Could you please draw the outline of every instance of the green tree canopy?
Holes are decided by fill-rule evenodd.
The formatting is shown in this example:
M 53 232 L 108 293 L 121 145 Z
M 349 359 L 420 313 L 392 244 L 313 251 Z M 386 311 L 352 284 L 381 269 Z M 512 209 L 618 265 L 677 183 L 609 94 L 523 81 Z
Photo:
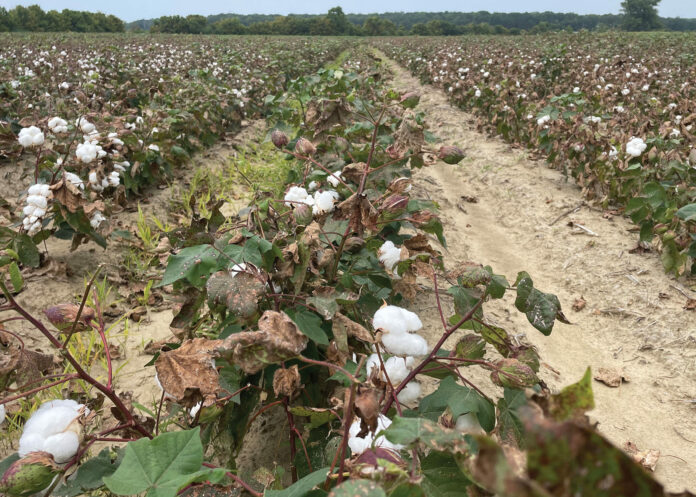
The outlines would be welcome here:
M 661 0 L 625 0 L 621 3 L 622 11 L 624 16 L 623 21 L 623 29 L 629 31 L 646 31 L 658 29 L 662 27 L 662 23 L 660 22 L 656 8 Z

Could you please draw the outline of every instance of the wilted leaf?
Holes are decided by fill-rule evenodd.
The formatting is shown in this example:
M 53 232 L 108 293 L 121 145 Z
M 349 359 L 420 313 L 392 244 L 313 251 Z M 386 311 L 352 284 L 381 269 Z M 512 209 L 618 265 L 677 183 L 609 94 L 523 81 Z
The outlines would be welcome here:
M 297 363 L 289 368 L 280 368 L 275 371 L 273 379 L 273 388 L 274 392 L 277 397 L 284 397 L 282 396 L 293 398 L 299 390 L 301 386 L 301 380 Z
M 549 415 L 554 419 L 560 421 L 581 418 L 585 412 L 594 408 L 594 401 L 591 381 L 592 381 L 591 369 L 588 367 L 582 379 L 577 383 L 568 386 L 562 389 L 560 393 L 549 397 L 547 407 Z
M 651 471 L 654 472 L 660 456 L 660 450 L 650 449 L 643 451 L 639 450 L 637 446 L 632 442 L 628 441 L 624 446 L 624 449 L 628 455 L 632 458 L 634 462 Z
M 594 376 L 594 379 L 603 383 L 610 387 L 618 387 L 622 384 L 620 383 L 629 381 L 628 377 L 621 371 L 616 369 L 604 368 L 598 368 L 597 372 Z
M 209 302 L 214 305 L 225 305 L 230 312 L 237 316 L 244 318 L 252 316 L 257 312 L 259 300 L 266 290 L 265 284 L 255 276 L 246 272 L 237 272 L 232 274 L 227 271 L 220 271 L 213 274 L 208 280 L 206 285 Z
M 259 371 L 269 364 L 278 363 L 298 356 L 306 347 L 308 340 L 307 336 L 302 333 L 286 313 L 268 310 L 264 313 L 258 322 L 259 331 L 249 331 L 236 333 L 223 340 L 217 352 L 228 361 L 239 366 L 248 374 L 253 374 Z
M 222 345 L 223 340 L 210 340 L 202 338 L 184 341 L 179 348 L 169 351 L 160 353 L 155 363 L 158 378 L 163 390 L 175 398 L 178 403 L 190 408 L 202 400 L 205 407 L 215 402 L 217 395 L 221 390 L 219 383 L 219 376 L 213 361 L 216 349 Z

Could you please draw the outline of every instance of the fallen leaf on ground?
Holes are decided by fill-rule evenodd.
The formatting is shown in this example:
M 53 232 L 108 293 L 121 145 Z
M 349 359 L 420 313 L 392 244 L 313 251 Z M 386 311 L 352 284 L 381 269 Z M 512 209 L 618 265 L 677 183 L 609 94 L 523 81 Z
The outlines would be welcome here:
M 696 299 L 688 299 L 684 307 L 685 310 L 696 310 Z
M 642 451 L 638 449 L 637 445 L 630 441 L 629 441 L 624 445 L 624 449 L 629 456 L 638 464 L 647 469 L 654 472 L 660 456 L 660 451 L 655 449 L 650 449 Z
M 595 373 L 594 378 L 596 380 L 603 383 L 608 386 L 615 388 L 620 386 L 622 382 L 628 382 L 629 378 L 621 371 L 616 369 L 606 368 L 598 368 L 597 373 Z
M 582 310 L 586 307 L 586 301 L 582 295 L 580 298 L 576 298 L 572 307 L 574 311 L 578 312 Z

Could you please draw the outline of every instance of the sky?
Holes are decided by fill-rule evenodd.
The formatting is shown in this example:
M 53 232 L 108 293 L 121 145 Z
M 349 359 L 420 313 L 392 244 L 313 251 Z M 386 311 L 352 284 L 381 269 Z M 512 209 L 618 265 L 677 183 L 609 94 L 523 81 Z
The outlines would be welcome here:
M 492 12 L 546 11 L 563 12 L 576 12 L 580 14 L 596 14 L 619 13 L 621 0 L 583 0 L 579 2 L 548 0 L 455 0 L 384 0 L 377 2 L 370 0 L 297 0 L 293 2 L 273 0 L 240 1 L 236 0 L 200 0 L 193 2 L 189 0 L 120 0 L 113 2 L 96 2 L 92 0 L 0 0 L 0 6 L 11 8 L 17 5 L 27 5 L 38 4 L 45 10 L 61 10 L 65 8 L 76 10 L 99 11 L 109 14 L 113 14 L 126 21 L 159 17 L 165 15 L 180 15 L 197 14 L 208 15 L 222 13 L 253 14 L 280 14 L 297 13 L 320 14 L 335 6 L 340 5 L 346 13 L 375 13 L 399 11 L 428 11 L 432 12 L 445 11 L 456 11 L 467 12 L 485 10 Z M 658 8 L 659 14 L 664 17 L 673 17 L 696 18 L 696 0 L 662 0 Z

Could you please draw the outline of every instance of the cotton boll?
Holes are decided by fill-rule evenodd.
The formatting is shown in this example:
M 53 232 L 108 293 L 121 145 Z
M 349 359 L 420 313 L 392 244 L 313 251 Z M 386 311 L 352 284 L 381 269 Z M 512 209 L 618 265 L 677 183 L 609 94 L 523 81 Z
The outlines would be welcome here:
M 393 271 L 394 266 L 400 261 L 401 257 L 401 249 L 395 246 L 393 242 L 387 241 L 379 248 L 378 253 L 379 261 L 383 264 L 388 271 Z
M 6 409 L 4 404 L 0 405 L 0 425 L 2 425 L 3 424 L 6 417 Z
M 319 184 L 315 181 L 311 181 L 308 186 L 309 191 L 313 191 L 317 189 L 318 185 Z
M 84 190 L 84 183 L 82 179 L 77 175 L 73 173 L 65 171 L 64 175 L 65 179 L 71 183 L 79 188 Z
M 97 229 L 101 224 L 102 222 L 106 221 L 106 219 L 99 211 L 95 211 L 90 220 L 90 225 L 91 225 L 93 229 Z
M 26 148 L 30 148 L 44 144 L 44 135 L 38 127 L 34 126 L 29 126 L 31 127 L 21 129 L 18 136 L 18 141 L 22 147 Z
M 382 334 L 382 342 L 387 351 L 391 354 L 397 355 L 420 356 L 426 356 L 429 352 L 429 348 L 427 342 L 424 338 L 417 334 L 399 333 L 390 332 Z
M 626 153 L 633 157 L 638 157 L 644 152 L 647 147 L 646 143 L 640 138 L 632 137 L 626 145 Z
M 382 329 L 397 334 L 402 334 L 408 332 L 413 332 L 421 329 L 423 326 L 421 321 L 417 314 L 397 306 L 388 305 L 380 308 L 373 316 L 373 325 L 374 329 Z
M 340 182 L 341 176 L 341 172 L 339 171 L 340 172 L 336 172 L 329 176 L 327 178 L 328 183 L 330 183 L 334 188 L 337 187 Z
M 47 438 L 44 442 L 42 451 L 43 450 L 52 454 L 56 463 L 62 464 L 67 462 L 75 456 L 79 448 L 79 438 L 77 434 L 73 432 L 67 432 L 65 433 L 60 433 Z
M 97 148 L 96 142 L 87 141 L 77 145 L 75 153 L 77 158 L 84 163 L 89 163 L 93 161 L 97 158 L 98 149 Z
M 37 208 L 36 206 L 32 205 L 26 205 L 23 209 L 23 214 L 27 217 L 34 215 L 34 213 Z
M 398 444 L 394 444 L 387 440 L 384 436 L 380 436 L 375 440 L 375 433 L 371 432 L 367 433 L 364 438 L 357 437 L 361 429 L 361 423 L 360 419 L 355 419 L 351 425 L 349 432 L 349 436 L 348 445 L 354 454 L 359 454 L 372 447 L 374 441 L 374 446 L 397 451 L 401 450 L 403 446 Z M 382 431 L 389 427 L 392 421 L 381 413 L 377 420 L 377 427 L 376 432 Z
M 315 192 L 314 197 L 313 214 L 318 215 L 325 213 L 331 213 L 334 209 L 334 205 L 339 196 L 337 192 L 332 190 L 325 190 L 327 191 Z
M 306 189 L 302 187 L 295 186 L 291 186 L 286 193 L 284 199 L 287 206 L 292 206 L 294 202 L 300 202 L 305 203 L 306 198 L 308 197 L 308 193 Z
M 200 410 L 202 406 L 202 402 L 199 402 L 190 409 L 189 413 L 192 418 L 195 418 L 196 415 Z
M 419 382 L 415 381 L 410 381 L 399 393 L 397 396 L 398 401 L 401 403 L 408 403 L 412 402 L 416 400 L 420 397 L 421 391 L 421 386 Z
M 27 199 L 27 204 L 35 206 L 37 208 L 46 209 L 48 202 L 46 197 L 41 195 L 30 195 Z
M 96 131 L 96 126 L 88 121 L 83 117 L 81 117 L 76 120 L 76 126 L 80 127 L 81 131 L 86 134 L 90 134 Z
M 52 117 L 48 122 L 48 127 L 55 133 L 64 133 L 68 131 L 67 125 L 67 121 L 66 121 L 59 117 Z
M 394 356 L 384 360 L 384 366 L 388 377 L 392 385 L 396 386 L 406 378 L 410 372 L 407 359 L 400 357 Z M 381 367 L 378 354 L 371 354 L 366 361 L 366 371 L 368 377 L 372 375 L 373 367 L 380 371 Z M 382 371 L 380 377 L 384 379 L 384 374 Z
M 159 146 L 155 144 L 150 144 L 147 149 L 155 152 L 159 152 L 160 150 Z
M 477 417 L 475 413 L 470 412 L 459 416 L 456 421 L 455 428 L 459 431 L 470 433 L 483 433 L 484 431 L 479 422 Z
M 114 187 L 119 186 L 120 182 L 120 177 L 118 172 L 114 171 L 109 174 L 108 179 L 109 184 Z

